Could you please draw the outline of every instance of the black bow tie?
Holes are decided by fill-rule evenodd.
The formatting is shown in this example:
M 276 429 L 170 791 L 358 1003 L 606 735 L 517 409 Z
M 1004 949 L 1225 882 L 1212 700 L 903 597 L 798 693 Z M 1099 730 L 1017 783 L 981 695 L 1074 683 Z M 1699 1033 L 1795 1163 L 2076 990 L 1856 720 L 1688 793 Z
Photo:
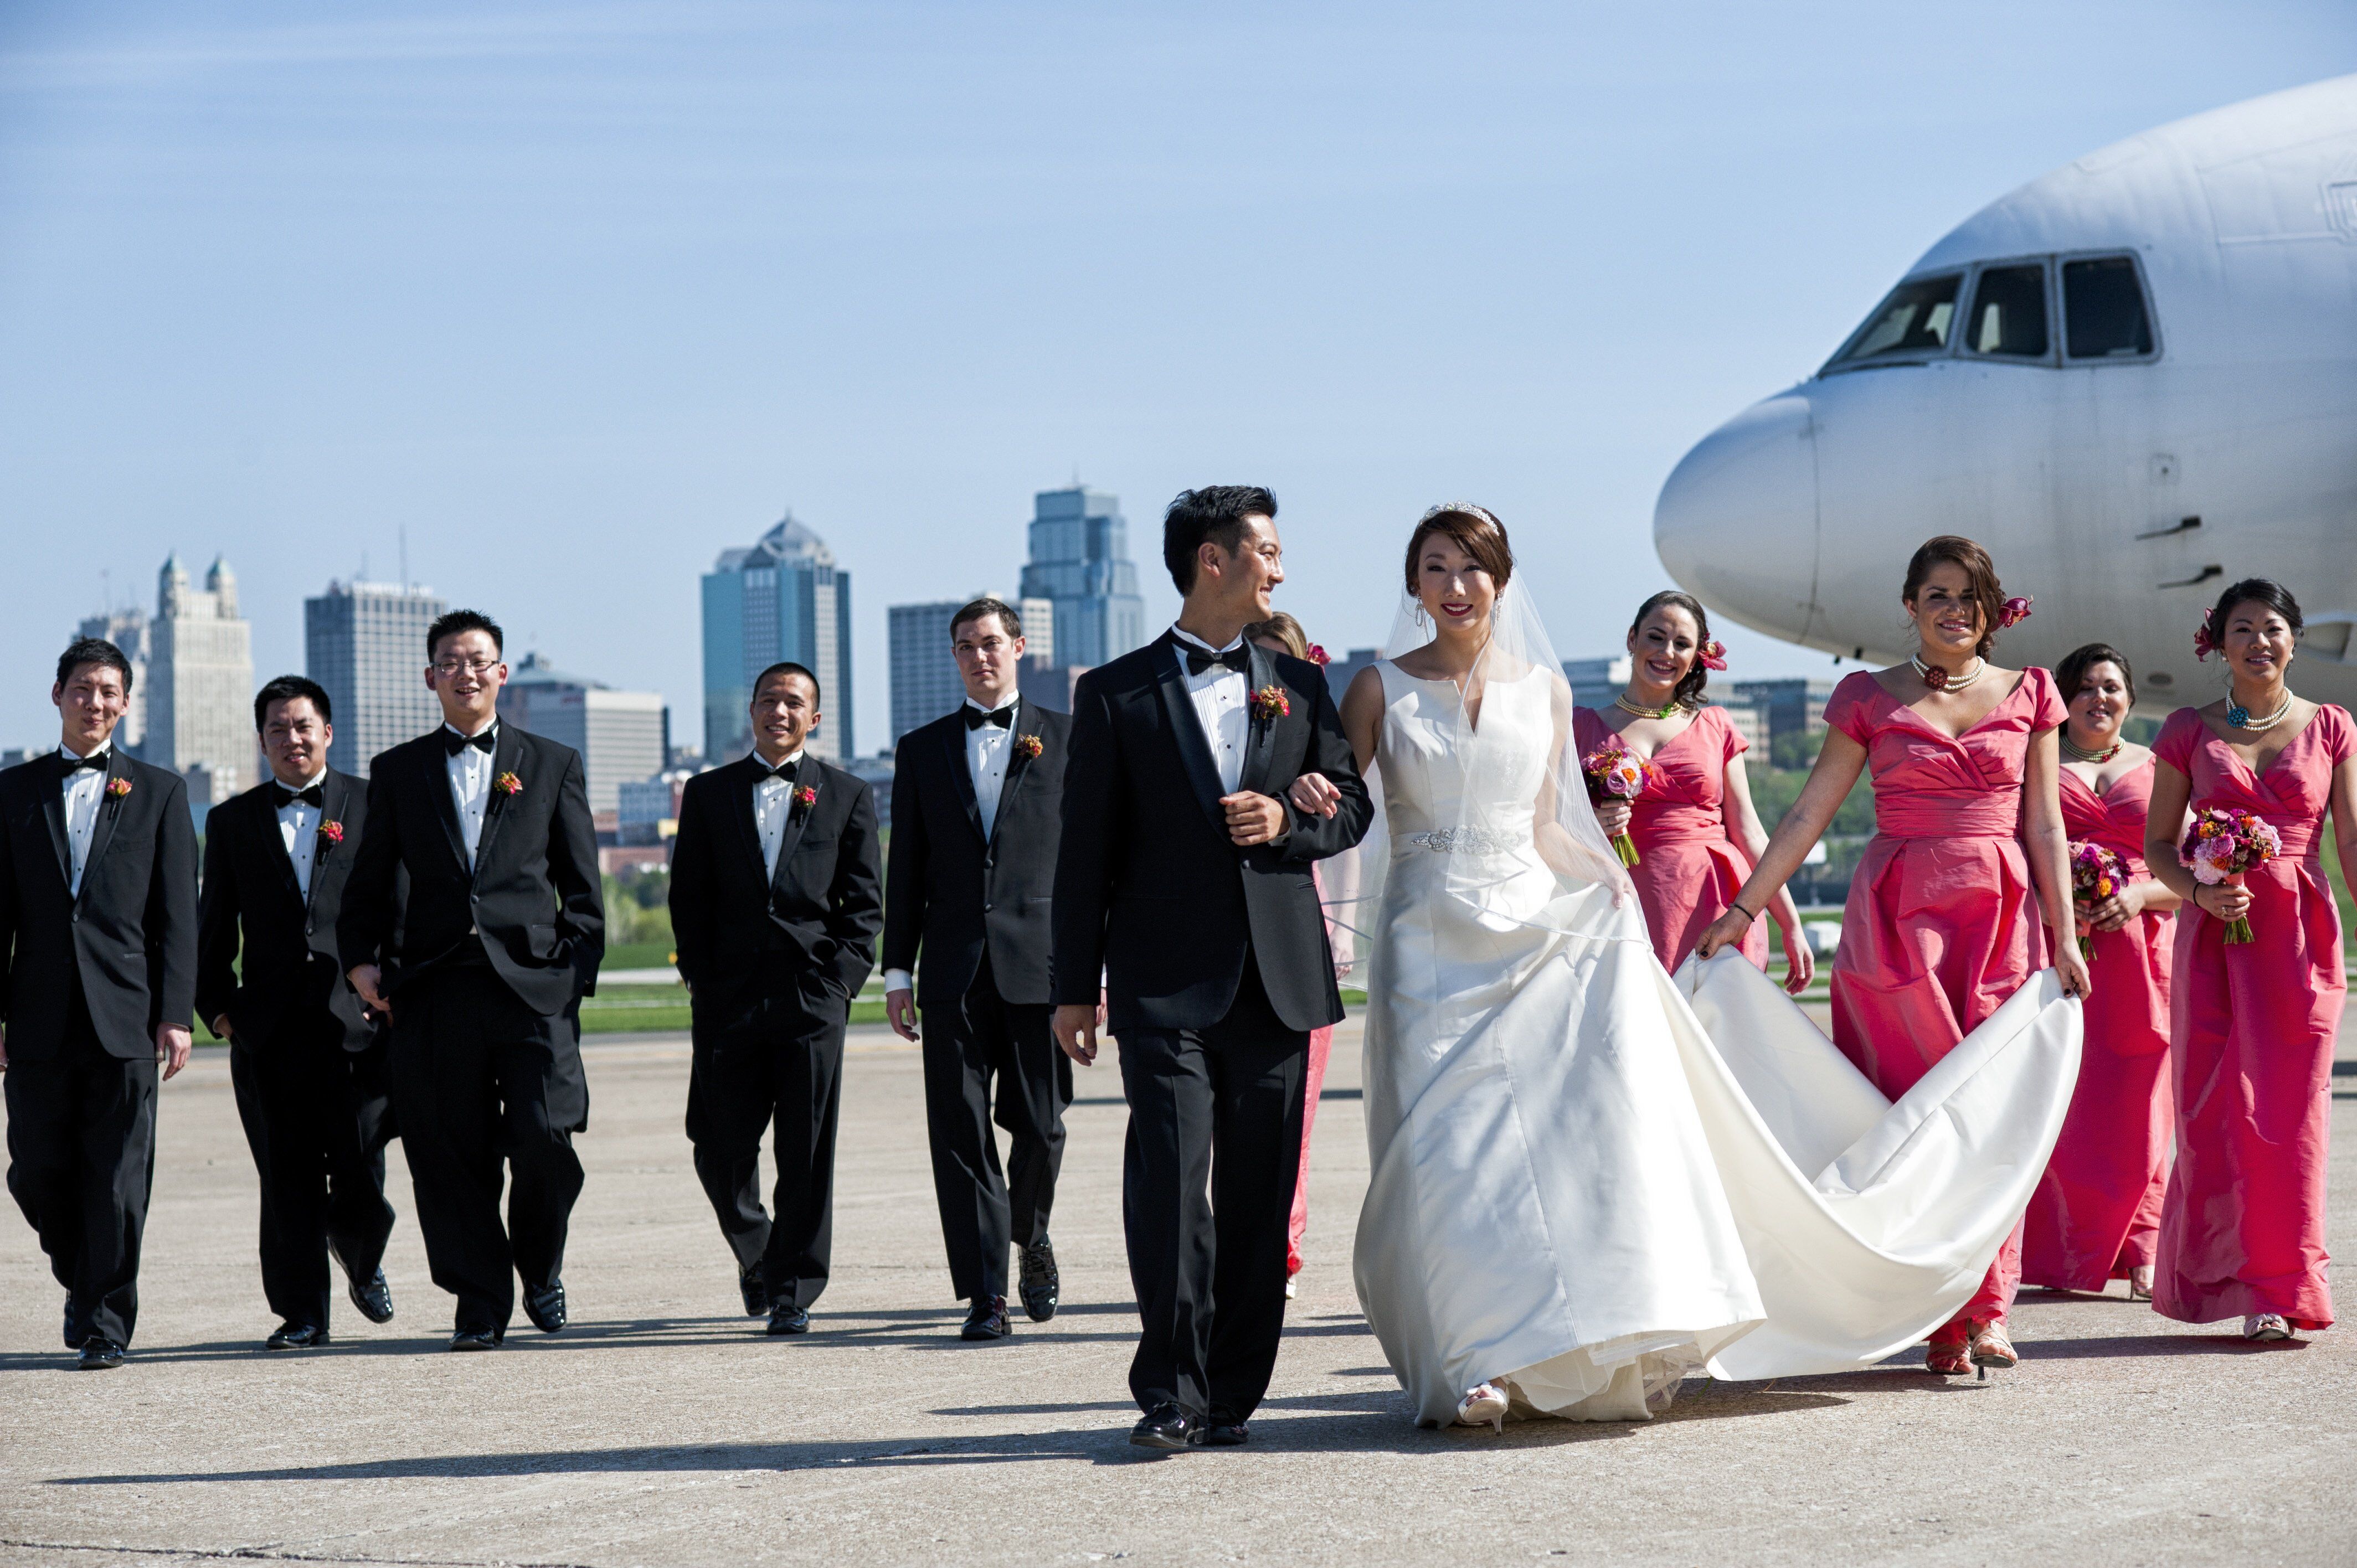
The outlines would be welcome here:
M 281 809 L 300 802 L 320 809 L 324 808 L 323 788 L 316 784 L 297 789 L 279 784 L 278 789 L 278 804 Z
M 752 759 L 763 769 L 765 777 L 777 779 L 791 784 L 796 780 L 800 758 L 789 759 L 771 768 L 756 752 Z
M 105 749 L 88 756 L 66 760 L 66 771 L 70 775 L 81 769 L 88 769 L 102 771 L 107 768 L 110 760 L 110 753 Z
M 1180 643 L 1189 676 L 1199 676 L 1216 665 L 1239 673 L 1248 673 L 1250 665 L 1249 647 L 1242 643 L 1222 652 L 1209 652 L 1189 643 Z
M 1014 704 L 985 712 L 969 704 L 963 709 L 965 726 L 970 732 L 988 725 L 1003 728 L 1010 728 L 1015 708 Z
M 496 725 L 472 736 L 462 736 L 447 726 L 442 735 L 447 755 L 456 757 L 465 747 L 471 746 L 488 755 L 494 753 L 496 744 Z

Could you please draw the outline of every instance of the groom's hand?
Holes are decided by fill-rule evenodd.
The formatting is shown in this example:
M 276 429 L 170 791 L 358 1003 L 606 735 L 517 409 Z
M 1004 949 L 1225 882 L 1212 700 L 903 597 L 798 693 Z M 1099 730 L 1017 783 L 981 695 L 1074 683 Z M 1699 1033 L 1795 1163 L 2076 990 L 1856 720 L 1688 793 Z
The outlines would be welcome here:
M 1281 835 L 1286 830 L 1286 819 L 1283 803 L 1269 796 L 1254 792 L 1240 792 L 1221 799 L 1232 843 L 1239 847 L 1249 847 L 1267 843 Z
M 1060 1004 L 1054 1011 L 1051 1027 L 1056 1043 L 1065 1054 L 1082 1066 L 1092 1066 L 1097 1055 L 1096 1031 L 1102 1022 L 1102 1009 L 1099 1005 L 1084 1004 Z

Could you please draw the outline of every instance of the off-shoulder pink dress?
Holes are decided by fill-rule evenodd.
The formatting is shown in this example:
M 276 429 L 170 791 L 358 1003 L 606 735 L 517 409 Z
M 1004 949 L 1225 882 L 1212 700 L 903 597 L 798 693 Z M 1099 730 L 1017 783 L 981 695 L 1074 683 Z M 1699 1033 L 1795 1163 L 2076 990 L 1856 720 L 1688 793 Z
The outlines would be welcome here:
M 2084 1043 L 2079 1077 L 2061 1136 L 2025 1219 L 2022 1278 L 2027 1284 L 2094 1293 L 2136 1267 L 2154 1264 L 2173 1119 L 2169 1077 L 2170 951 L 2175 917 L 2163 911 L 2142 914 L 2117 931 L 2091 933 L 2093 991 L 2083 1008 Z M 2061 806 L 2071 840 L 2100 843 L 2123 857 L 2132 881 L 2150 879 L 2143 851 L 2155 768 L 2149 757 L 2099 794 L 2068 767 L 2060 770 Z
M 1727 910 L 1753 867 L 1749 856 L 1735 841 L 1724 812 L 1726 768 L 1749 746 L 1721 709 L 1706 705 L 1649 759 L 1653 775 L 1633 806 L 1630 832 L 1641 858 L 1631 874 L 1657 958 L 1665 969 L 1674 970 L 1693 950 L 1708 926 Z M 1575 740 L 1581 757 L 1618 738 L 1596 711 L 1575 709 Z M 1765 970 L 1770 953 L 1765 918 L 1753 919 L 1741 945 L 1743 955 Z
M 2341 923 L 2321 857 L 2334 769 L 2357 748 L 2350 714 L 2325 704 L 2263 773 L 2256 773 L 2190 708 L 2172 714 L 2154 745 L 2158 759 L 2188 777 L 2192 808 L 2235 807 L 2263 815 L 2282 836 L 2283 854 L 2246 875 L 2253 941 L 2227 946 L 2218 918 L 2188 908 L 2178 919 L 2171 992 L 2177 1157 L 2164 1200 L 2153 1305 L 2167 1316 L 2198 1324 L 2272 1312 L 2308 1330 L 2332 1323 L 2325 1232 L 2331 1066 L 2345 993 Z
M 1837 686 L 1824 711 L 1826 723 L 1866 747 L 1874 787 L 1878 829 L 1853 876 L 1830 980 L 1835 1043 L 1885 1096 L 1896 1100 L 2048 961 L 2044 933 L 2019 831 L 2023 779 L 2030 737 L 2061 724 L 2066 715 L 2050 672 L 2035 666 L 2023 672 L 2014 691 L 1960 737 L 1953 736 L 1889 694 L 1870 671 L 1853 673 Z M 2004 1321 L 2019 1280 L 2021 1230 L 2015 1228 L 1979 1290 L 1953 1321 L 1931 1336 L 1935 1344 L 1965 1340 L 1973 1324 Z

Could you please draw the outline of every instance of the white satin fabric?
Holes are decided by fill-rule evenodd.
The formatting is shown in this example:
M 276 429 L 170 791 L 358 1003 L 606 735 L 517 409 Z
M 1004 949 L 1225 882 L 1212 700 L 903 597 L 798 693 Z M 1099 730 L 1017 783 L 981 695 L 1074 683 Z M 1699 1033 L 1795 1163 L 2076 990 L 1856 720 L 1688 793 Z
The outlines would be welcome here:
M 1363 1312 L 1424 1423 L 1450 1421 L 1465 1391 L 1486 1380 L 1507 1391 L 1516 1414 L 1641 1420 L 1689 1369 L 1747 1380 L 1864 1368 L 1920 1339 L 1968 1299 L 2031 1195 L 2067 1110 L 2080 1051 L 2080 1012 L 2049 972 L 2035 979 L 1896 1104 L 1886 1103 L 1792 1001 L 1736 952 L 1667 975 L 1653 958 L 1632 897 L 1615 905 L 1602 886 L 1572 894 L 1536 859 L 1527 806 L 1544 780 L 1552 671 L 1488 686 L 1477 731 L 1462 725 L 1452 684 L 1411 678 L 1380 663 L 1386 706 L 1376 752 L 1391 832 L 1369 975 L 1365 1079 L 1372 1176 L 1357 1234 L 1355 1276 Z M 1458 797 L 1469 776 L 1506 797 L 1473 812 L 1504 832 L 1435 841 L 1469 815 Z

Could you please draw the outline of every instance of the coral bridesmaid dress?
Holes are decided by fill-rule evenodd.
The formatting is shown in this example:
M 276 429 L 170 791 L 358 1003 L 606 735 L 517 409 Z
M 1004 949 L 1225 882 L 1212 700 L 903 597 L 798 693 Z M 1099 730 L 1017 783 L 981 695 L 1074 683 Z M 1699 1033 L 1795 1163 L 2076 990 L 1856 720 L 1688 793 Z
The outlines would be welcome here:
M 2170 952 L 2175 917 L 2165 911 L 2143 914 L 2117 931 L 2092 933 L 2093 993 L 2084 1004 L 2084 1046 L 2068 1119 L 2025 1220 L 2021 1280 L 2032 1285 L 2097 1293 L 2135 1267 L 2154 1264 L 2173 1118 L 2169 1076 Z M 2099 794 L 2070 768 L 2061 769 L 2061 804 L 2071 840 L 2100 843 L 2122 856 L 2133 881 L 2150 878 L 2142 851 L 2155 767 L 2147 758 Z
M 2174 953 L 2172 1025 L 2178 1154 L 2164 1200 L 2153 1305 L 2167 1316 L 2198 1324 L 2271 1312 L 2309 1331 L 2332 1323 L 2325 1234 L 2331 1065 L 2345 993 L 2340 919 L 2320 855 L 2334 769 L 2357 746 L 2349 713 L 2325 704 L 2263 773 L 2256 773 L 2190 708 L 2173 713 L 2155 743 L 2156 757 L 2188 777 L 2193 808 L 2237 807 L 2264 816 L 2282 836 L 2283 854 L 2247 875 L 2253 941 L 2227 946 L 2221 921 L 2189 907 L 2179 917 Z
M 1732 840 L 1723 811 L 1726 767 L 1749 746 L 1721 709 L 1706 705 L 1649 759 L 1654 774 L 1633 806 L 1630 833 L 1641 856 L 1631 874 L 1656 956 L 1664 969 L 1673 971 L 1689 955 L 1707 927 L 1727 909 L 1753 867 L 1747 853 Z M 1581 757 L 1619 739 L 1595 710 L 1575 709 L 1575 740 Z M 1745 957 L 1765 971 L 1770 955 L 1765 913 L 1752 921 L 1740 948 Z
M 1870 671 L 1853 673 L 1837 686 L 1824 711 L 1826 723 L 1866 747 L 1876 797 L 1877 829 L 1853 876 L 1830 980 L 1835 1043 L 1884 1096 L 1896 1100 L 2048 962 L 2043 928 L 2019 834 L 2023 776 L 2031 736 L 2060 725 L 2067 715 L 2049 671 L 2034 667 L 2024 671 L 2015 690 L 1960 737 L 1953 736 L 1888 693 Z M 1932 1335 L 1933 1343 L 1962 1342 L 1975 1323 L 2003 1322 L 2020 1278 L 2021 1230 L 2016 1226 L 1978 1291 L 1953 1320 Z

